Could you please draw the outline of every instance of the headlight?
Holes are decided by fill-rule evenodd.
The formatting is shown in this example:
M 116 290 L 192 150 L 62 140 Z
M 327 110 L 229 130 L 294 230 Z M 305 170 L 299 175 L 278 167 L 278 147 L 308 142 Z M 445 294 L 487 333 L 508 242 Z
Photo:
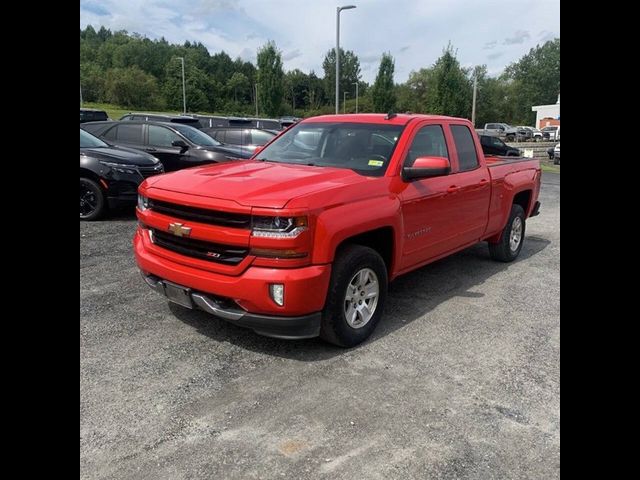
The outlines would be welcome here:
M 140 211 L 144 211 L 149 208 L 148 202 L 148 198 L 140 194 L 138 194 L 138 202 L 137 204 Z
M 129 164 L 122 164 L 113 162 L 103 161 L 98 161 L 103 165 L 107 166 L 117 172 L 129 174 L 134 174 L 138 171 Z
M 306 229 L 308 224 L 307 217 L 283 217 L 261 216 L 254 216 L 252 219 L 252 235 L 256 237 L 277 238 L 289 238 L 296 237 Z

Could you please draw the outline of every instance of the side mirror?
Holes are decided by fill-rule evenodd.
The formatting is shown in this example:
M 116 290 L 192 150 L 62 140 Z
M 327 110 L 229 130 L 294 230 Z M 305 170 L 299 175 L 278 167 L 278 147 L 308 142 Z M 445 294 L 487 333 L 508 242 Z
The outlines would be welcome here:
M 189 147 L 183 140 L 179 139 L 177 140 L 172 141 L 171 145 L 176 147 L 180 147 L 181 148 L 181 152 L 183 152 L 189 149 Z
M 448 159 L 443 157 L 421 157 L 417 158 L 411 167 L 404 167 L 402 170 L 402 176 L 404 180 L 409 180 L 439 176 L 448 175 L 450 172 L 450 163 Z

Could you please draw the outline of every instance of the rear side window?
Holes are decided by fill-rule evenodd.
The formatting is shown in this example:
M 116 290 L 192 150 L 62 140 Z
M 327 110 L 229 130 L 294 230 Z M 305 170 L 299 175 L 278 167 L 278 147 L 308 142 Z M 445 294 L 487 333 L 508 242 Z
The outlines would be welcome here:
M 478 165 L 478 160 L 474 141 L 469 128 L 463 125 L 451 125 L 451 130 L 458 155 L 459 165 L 459 171 L 474 170 Z
M 225 138 L 226 143 L 235 144 L 239 145 L 247 143 L 246 135 L 244 134 L 244 130 L 227 130 Z
M 128 142 L 133 143 L 142 143 L 142 125 L 139 124 L 135 125 L 120 124 L 117 128 L 116 139 L 118 141 Z

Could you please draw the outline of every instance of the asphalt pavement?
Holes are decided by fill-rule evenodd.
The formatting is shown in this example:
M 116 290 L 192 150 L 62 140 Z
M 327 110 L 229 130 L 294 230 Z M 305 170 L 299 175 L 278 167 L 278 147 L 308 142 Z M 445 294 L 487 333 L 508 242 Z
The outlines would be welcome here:
M 518 261 L 508 264 L 492 262 L 484 243 L 399 278 L 392 286 L 382 321 L 371 339 L 355 349 L 340 349 L 318 340 L 288 341 L 265 338 L 202 313 L 171 305 L 145 285 L 134 263 L 131 243 L 136 225 L 134 214 L 125 212 L 100 222 L 80 222 L 80 471 L 82 479 L 409 479 L 559 479 L 559 340 L 560 180 L 557 174 L 543 173 L 540 215 L 527 221 L 526 241 Z

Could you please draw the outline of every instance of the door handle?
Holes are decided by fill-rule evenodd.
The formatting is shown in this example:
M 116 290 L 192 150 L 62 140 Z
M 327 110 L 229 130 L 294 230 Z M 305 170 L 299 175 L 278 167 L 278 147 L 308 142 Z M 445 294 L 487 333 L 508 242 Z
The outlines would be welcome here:
M 482 184 L 486 183 L 489 181 L 486 179 L 481 179 L 479 183 Z
M 155 152 L 158 151 L 154 148 L 146 148 L 145 151 L 148 152 Z
M 455 193 L 459 191 L 460 189 L 460 187 L 454 185 L 447 188 L 447 193 Z

